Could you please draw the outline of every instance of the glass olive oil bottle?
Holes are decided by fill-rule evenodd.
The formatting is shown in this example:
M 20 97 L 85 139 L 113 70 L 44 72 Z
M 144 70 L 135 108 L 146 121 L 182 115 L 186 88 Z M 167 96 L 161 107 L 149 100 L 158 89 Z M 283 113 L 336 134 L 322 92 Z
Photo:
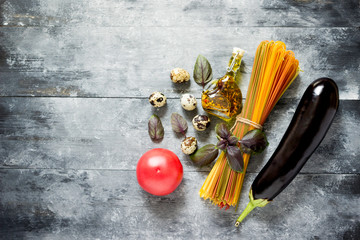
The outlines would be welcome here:
M 239 71 L 241 63 L 242 58 L 244 54 L 244 50 L 238 48 L 234 48 L 233 52 L 228 64 L 227 71 L 225 75 L 219 79 L 215 79 L 205 91 L 203 91 L 201 99 L 202 106 L 205 111 L 222 119 L 228 121 L 241 112 L 242 108 L 242 94 L 235 80 L 236 73 Z

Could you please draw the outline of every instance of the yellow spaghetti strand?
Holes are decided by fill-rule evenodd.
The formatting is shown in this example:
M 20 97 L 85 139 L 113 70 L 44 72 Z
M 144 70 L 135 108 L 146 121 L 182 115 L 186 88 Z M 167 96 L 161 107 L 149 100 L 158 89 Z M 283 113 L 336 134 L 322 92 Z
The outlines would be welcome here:
M 257 48 L 245 103 L 243 110 L 240 116 L 262 125 L 279 99 L 298 75 L 300 70 L 298 60 L 296 60 L 293 52 L 286 50 L 286 45 L 280 41 L 262 41 Z M 222 152 L 213 167 L 206 179 L 199 192 L 200 196 L 205 199 L 210 199 L 211 202 L 221 207 L 237 206 L 239 199 L 247 167 L 251 156 L 247 154 L 243 154 L 244 164 L 244 169 L 243 173 L 239 173 L 232 170 L 227 162 L 226 155 Z M 233 129 L 233 133 L 236 137 L 241 138 L 249 131 L 255 128 L 241 122 L 236 122 Z

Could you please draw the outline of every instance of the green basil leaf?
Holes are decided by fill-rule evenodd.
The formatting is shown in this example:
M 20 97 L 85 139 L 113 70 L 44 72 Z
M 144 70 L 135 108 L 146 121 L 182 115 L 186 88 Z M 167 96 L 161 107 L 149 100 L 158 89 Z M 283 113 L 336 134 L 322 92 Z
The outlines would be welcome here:
M 173 131 L 178 132 L 176 133 L 181 133 L 185 135 L 186 132 L 188 127 L 186 120 L 180 115 L 177 113 L 172 113 L 171 118 L 171 124 Z
M 239 141 L 240 143 L 240 147 L 243 152 L 250 154 L 254 154 L 263 152 L 264 150 L 268 145 L 269 144 L 267 140 L 266 136 L 264 132 L 258 129 L 254 129 L 245 134 L 243 138 Z
M 209 144 L 200 148 L 194 153 L 190 155 L 190 158 L 195 165 L 200 166 L 204 166 L 211 163 L 214 159 L 215 160 L 218 155 L 218 149 L 216 149 L 214 144 Z
M 232 169 L 237 172 L 243 172 L 244 164 L 243 158 L 243 154 L 240 149 L 236 146 L 228 146 L 226 152 L 227 161 Z
M 220 123 L 216 125 L 215 130 L 216 134 L 221 138 L 224 139 L 228 139 L 231 135 L 230 131 L 228 129 L 226 124 L 224 123 Z
M 206 84 L 207 83 L 212 80 L 212 70 L 211 66 L 209 62 L 204 56 L 200 55 L 198 55 L 194 68 L 193 75 L 193 77 L 196 83 L 200 85 L 204 88 Z
M 160 118 L 156 115 L 155 114 L 151 116 L 148 122 L 148 132 L 151 139 L 155 142 L 159 142 L 163 139 L 164 135 L 164 129 Z

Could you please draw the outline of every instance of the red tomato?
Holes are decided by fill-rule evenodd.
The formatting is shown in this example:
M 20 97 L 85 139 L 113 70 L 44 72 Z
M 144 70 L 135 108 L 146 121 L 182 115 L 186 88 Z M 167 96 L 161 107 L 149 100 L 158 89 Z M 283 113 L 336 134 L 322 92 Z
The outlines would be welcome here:
M 148 151 L 139 159 L 136 170 L 138 183 L 144 190 L 154 195 L 162 196 L 169 194 L 175 190 L 182 181 L 183 173 L 183 168 L 181 163 L 178 157 L 172 151 L 165 149 L 161 148 L 157 148 Z

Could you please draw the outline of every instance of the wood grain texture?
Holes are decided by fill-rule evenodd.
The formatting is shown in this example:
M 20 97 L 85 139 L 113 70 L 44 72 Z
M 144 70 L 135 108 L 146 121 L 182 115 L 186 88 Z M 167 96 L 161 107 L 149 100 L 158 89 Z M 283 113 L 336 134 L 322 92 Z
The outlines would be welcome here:
M 198 189 L 207 174 L 199 172 L 185 172 L 183 182 L 177 190 L 168 196 L 158 197 L 147 194 L 137 184 L 135 171 L 88 171 L 36 170 L 0 170 L 1 179 L 0 184 L 0 225 L 0 234 L 5 237 L 10 235 L 25 239 L 144 239 L 239 239 L 239 237 L 247 239 L 264 239 L 264 236 L 273 239 L 354 239 L 359 234 L 360 212 L 355 210 L 360 203 L 360 175 L 319 175 L 315 174 L 299 175 L 289 187 L 268 206 L 254 210 L 249 218 L 238 228 L 233 227 L 234 221 L 247 202 L 247 193 L 255 174 L 249 174 L 245 183 L 239 210 L 221 210 L 198 197 Z
M 184 27 L 177 28 L 145 27 L 136 28 L 122 27 L 117 28 L 89 27 L 39 28 L 7 28 L 0 28 L 0 72 L 2 89 L 0 96 L 66 96 L 89 97 L 140 97 L 147 96 L 154 91 L 162 91 L 167 97 L 178 97 L 178 92 L 189 92 L 194 94 L 201 92 L 201 87 L 196 85 L 192 79 L 190 84 L 173 84 L 169 76 L 172 68 L 179 67 L 187 69 L 191 75 L 197 55 L 202 54 L 208 58 L 214 70 L 214 77 L 222 77 L 234 46 L 245 48 L 240 86 L 245 96 L 250 76 L 256 48 L 261 41 L 266 39 L 283 40 L 290 50 L 294 51 L 303 71 L 295 85 L 284 97 L 291 98 L 299 98 L 307 85 L 317 78 L 326 76 L 338 81 L 341 99 L 359 99 L 360 85 L 358 80 L 360 59 L 360 31 L 356 28 L 229 28 L 212 27 L 208 28 Z
M 268 0 L 242 1 L 220 0 L 199 1 L 133 0 L 0 0 L 0 239 L 240 239 L 360 239 L 360 80 L 360 2 L 356 0 Z M 211 168 L 194 166 L 180 150 L 181 137 L 171 130 L 170 117 L 172 112 L 179 112 L 189 123 L 188 136 L 195 136 L 201 146 L 215 141 L 214 127 L 220 120 L 212 117 L 211 128 L 201 133 L 194 130 L 190 123 L 194 115 L 204 113 L 200 106 L 193 112 L 183 111 L 178 101 L 182 93 L 193 93 L 199 100 L 202 89 L 192 80 L 185 84 L 173 84 L 168 76 L 172 68 L 183 67 L 191 73 L 198 53 L 206 56 L 211 62 L 215 78 L 223 75 L 233 47 L 239 47 L 246 50 L 239 78 L 241 91 L 246 94 L 256 49 L 261 40 L 281 40 L 294 52 L 303 71 L 274 109 L 264 127 L 270 144 L 265 152 L 251 158 L 238 209 L 222 210 L 199 198 L 198 191 Z M 273 153 L 293 115 L 299 100 L 308 84 L 320 77 L 332 77 L 339 87 L 341 101 L 338 113 L 326 137 L 292 184 L 270 204 L 264 208 L 254 210 L 238 229 L 233 227 L 234 222 L 248 201 L 248 192 L 253 179 Z M 137 183 L 135 169 L 139 157 L 148 150 L 156 147 L 168 148 L 179 156 L 184 168 L 184 178 L 178 189 L 170 195 L 162 197 L 152 196 L 143 191 Z M 147 132 L 147 121 L 152 114 L 158 114 L 165 128 L 165 139 L 160 143 L 152 143 Z M 154 91 L 162 91 L 168 98 L 167 106 L 159 109 L 152 108 L 147 97 Z
M 310 0 L 298 0 L 262 1 L 258 0 L 250 1 L 211 0 L 207 1 L 191 1 L 177 0 L 173 1 L 159 0 L 153 1 L 137 0 L 105 0 L 82 1 L 70 0 L 54 0 L 50 1 L 42 0 L 29 0 L 25 3 L 20 0 L 12 0 L 3 2 L 1 9 L 1 25 L 6 26 L 59 26 L 70 25 L 101 26 L 160 26 L 164 27 L 173 26 L 195 26 L 199 27 L 218 26 L 248 26 L 252 27 L 273 26 L 282 27 L 286 26 L 297 27 L 338 27 L 359 26 L 360 17 L 359 10 L 360 5 L 358 0 L 329 1 L 321 0 L 316 1 Z
M 191 112 L 182 109 L 178 99 L 169 99 L 166 107 L 156 109 L 149 104 L 147 99 L 109 99 L 57 98 L 1 98 L 0 103 L 0 130 L 2 134 L 0 138 L 0 166 L 12 168 L 53 168 L 76 169 L 110 169 L 135 170 L 137 161 L 143 153 L 152 148 L 159 147 L 168 148 L 180 156 L 186 171 L 199 171 L 180 150 L 181 137 L 172 131 L 170 123 L 171 113 L 177 112 L 184 116 L 190 126 L 186 136 L 195 136 L 198 140 L 200 146 L 210 143 L 216 143 L 215 126 L 219 121 L 216 117 L 211 117 L 211 127 L 204 132 L 197 132 L 191 125 L 192 118 L 197 114 L 205 114 L 201 108 Z M 357 137 L 360 130 L 360 126 L 357 122 L 360 117 L 358 101 L 341 101 L 340 109 L 328 134 L 303 171 L 314 173 L 360 173 L 360 143 Z M 288 101 L 281 101 L 271 114 L 265 127 L 270 145 L 265 153 L 254 157 L 249 167 L 249 172 L 258 172 L 272 154 L 286 129 L 295 111 L 298 101 Z M 164 140 L 160 143 L 153 143 L 148 135 L 147 128 L 148 119 L 154 113 L 160 117 L 165 130 Z M 209 168 L 204 168 L 200 171 L 209 171 Z M 134 110 L 141 112 L 134 114 Z

